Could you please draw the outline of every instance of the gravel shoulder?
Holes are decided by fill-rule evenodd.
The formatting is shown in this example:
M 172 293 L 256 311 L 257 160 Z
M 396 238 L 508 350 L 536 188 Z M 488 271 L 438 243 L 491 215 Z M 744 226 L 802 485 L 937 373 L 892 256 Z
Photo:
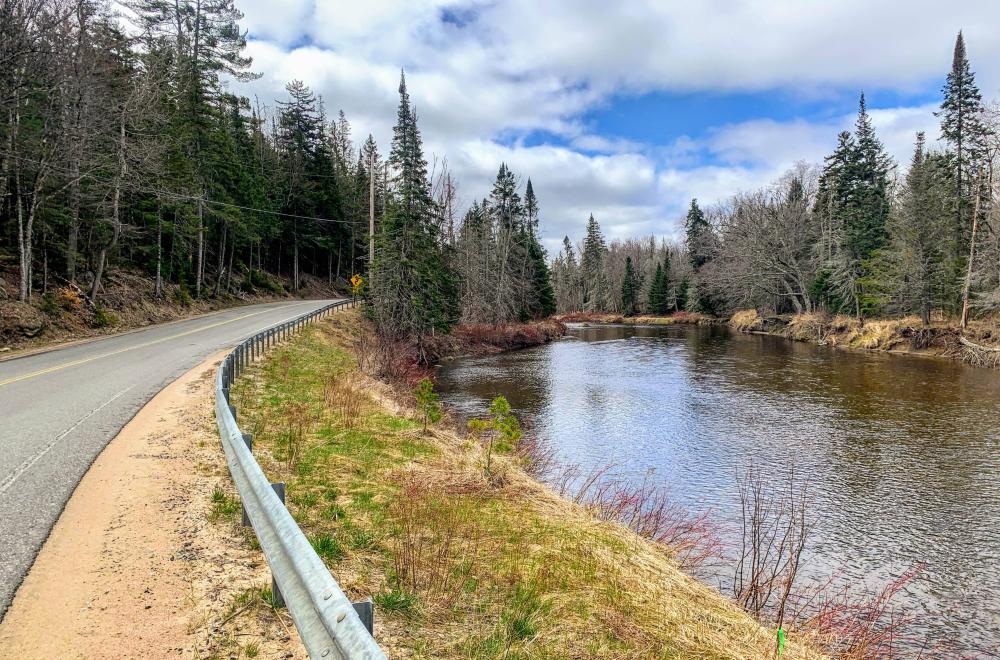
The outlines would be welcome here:
M 269 657 L 306 657 L 286 613 L 268 607 L 265 593 L 270 583 L 268 568 L 251 534 L 238 526 L 238 512 L 232 513 L 234 498 L 214 420 L 211 383 L 222 352 L 187 372 L 150 401 L 104 450 L 77 487 L 0 625 L 0 656 L 22 658 L 59 658 Z

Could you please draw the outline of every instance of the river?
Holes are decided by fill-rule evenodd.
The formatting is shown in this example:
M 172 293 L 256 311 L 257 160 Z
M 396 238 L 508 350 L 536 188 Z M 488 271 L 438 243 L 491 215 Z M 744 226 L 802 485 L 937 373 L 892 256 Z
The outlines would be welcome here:
M 671 326 L 573 326 L 565 339 L 544 346 L 492 356 L 457 359 L 442 366 L 437 378 L 443 401 L 463 416 L 482 415 L 493 397 L 501 393 L 562 460 L 588 469 L 608 465 L 638 482 L 649 473 L 691 512 L 712 511 L 730 548 L 738 541 L 739 504 L 737 478 L 749 460 L 780 480 L 790 465 L 808 480 L 810 530 L 807 580 L 830 578 L 855 592 L 879 588 L 919 563 L 924 568 L 898 597 L 903 611 L 915 619 L 913 631 L 929 643 L 951 642 L 968 651 L 1000 648 L 1000 373 L 936 358 L 851 352 L 760 335 L 742 335 L 721 327 Z

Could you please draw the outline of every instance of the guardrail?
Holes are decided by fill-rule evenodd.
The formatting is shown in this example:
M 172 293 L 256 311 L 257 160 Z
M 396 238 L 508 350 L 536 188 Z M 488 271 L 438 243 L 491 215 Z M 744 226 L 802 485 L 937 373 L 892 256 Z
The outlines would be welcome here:
M 240 431 L 229 395 L 231 385 L 244 369 L 270 347 L 299 330 L 306 324 L 339 308 L 356 306 L 357 300 L 340 301 L 267 329 L 248 338 L 227 355 L 219 368 L 216 379 L 216 417 L 229 469 L 243 503 L 244 522 L 252 525 L 272 573 L 272 594 L 277 601 L 285 603 L 310 657 L 323 659 L 344 658 L 386 658 L 372 636 L 373 612 L 371 602 L 353 604 L 344 593 L 284 505 L 284 485 L 270 483 L 252 454 L 252 438 Z

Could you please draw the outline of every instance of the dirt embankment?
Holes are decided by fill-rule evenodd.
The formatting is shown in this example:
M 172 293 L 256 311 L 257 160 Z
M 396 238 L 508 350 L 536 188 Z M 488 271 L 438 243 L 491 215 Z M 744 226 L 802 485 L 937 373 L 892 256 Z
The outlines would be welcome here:
M 190 290 L 171 284 L 165 285 L 160 296 L 156 296 L 155 281 L 144 274 L 127 271 L 114 271 L 107 276 L 104 287 L 94 304 L 79 287 L 65 282 L 52 282 L 47 292 L 34 292 L 31 304 L 18 302 L 16 289 L 11 283 L 14 278 L 0 276 L 0 358 L 16 351 L 35 349 L 62 342 L 103 335 L 189 317 L 225 308 L 291 298 L 290 284 L 270 275 L 260 272 L 230 292 L 206 290 L 201 299 L 193 298 Z M 324 280 L 307 275 L 302 278 L 301 290 L 294 297 L 312 299 L 336 297 L 343 294 Z
M 212 381 L 221 355 L 217 355 L 185 374 L 146 405 L 101 454 L 77 488 L 21 586 L 0 628 L 0 656 L 7 658 L 102 658 L 305 657 L 288 617 L 268 606 L 270 574 L 251 534 L 236 526 L 239 515 L 214 419 Z

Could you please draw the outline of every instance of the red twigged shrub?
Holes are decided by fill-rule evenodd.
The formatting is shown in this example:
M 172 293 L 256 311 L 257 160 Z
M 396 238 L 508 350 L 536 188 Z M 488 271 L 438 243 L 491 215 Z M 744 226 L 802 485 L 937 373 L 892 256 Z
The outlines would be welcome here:
M 674 557 L 684 569 L 691 570 L 721 558 L 722 543 L 709 511 L 695 515 L 671 498 L 668 489 L 653 482 L 649 472 L 639 486 L 622 477 L 610 474 L 610 467 L 595 469 L 582 478 L 578 467 L 567 467 L 554 483 L 561 494 L 588 508 L 598 519 L 618 521 L 643 537 L 662 544 L 670 549 Z

